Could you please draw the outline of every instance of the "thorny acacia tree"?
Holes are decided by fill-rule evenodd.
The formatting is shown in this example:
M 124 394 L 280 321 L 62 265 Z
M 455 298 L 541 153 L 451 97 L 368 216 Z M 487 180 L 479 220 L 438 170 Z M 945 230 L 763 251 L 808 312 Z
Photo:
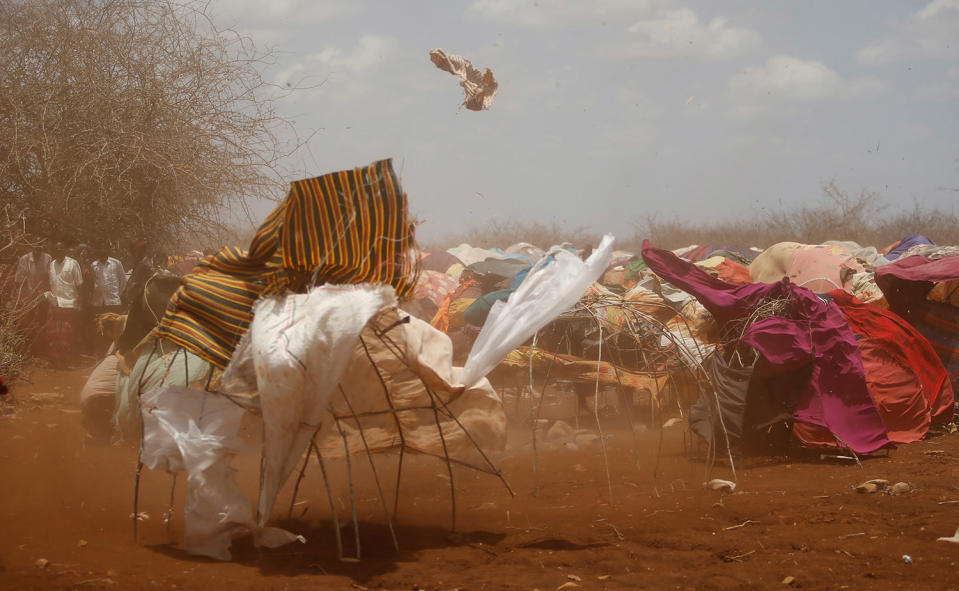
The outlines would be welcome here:
M 259 71 L 273 62 L 272 54 L 257 51 L 249 40 L 231 31 L 219 31 L 205 14 L 205 4 L 167 0 L 5 0 L 0 3 L 0 167 L 0 206 L 25 213 L 30 230 L 49 238 L 106 239 L 118 244 L 145 237 L 157 245 L 170 245 L 222 226 L 224 205 L 245 210 L 247 197 L 282 197 L 277 162 L 298 146 L 291 123 L 276 114 L 273 103 L 286 92 L 264 81 Z

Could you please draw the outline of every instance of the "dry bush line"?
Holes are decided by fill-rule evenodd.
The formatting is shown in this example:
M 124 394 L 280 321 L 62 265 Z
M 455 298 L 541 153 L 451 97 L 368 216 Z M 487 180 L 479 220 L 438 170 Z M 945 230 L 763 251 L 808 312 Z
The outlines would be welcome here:
M 273 52 L 258 50 L 249 39 L 233 31 L 218 29 L 206 14 L 207 4 L 188 0 L 38 0 L 5 3 L 0 11 L 0 76 L 3 85 L 0 117 L 0 204 L 24 213 L 36 232 L 108 239 L 115 245 L 145 237 L 155 245 L 182 245 L 184 238 L 212 240 L 226 232 L 230 214 L 249 216 L 247 201 L 254 197 L 281 198 L 285 192 L 279 162 L 303 144 L 290 122 L 276 113 L 276 102 L 298 87 L 280 88 L 264 79 L 261 72 L 276 62 Z

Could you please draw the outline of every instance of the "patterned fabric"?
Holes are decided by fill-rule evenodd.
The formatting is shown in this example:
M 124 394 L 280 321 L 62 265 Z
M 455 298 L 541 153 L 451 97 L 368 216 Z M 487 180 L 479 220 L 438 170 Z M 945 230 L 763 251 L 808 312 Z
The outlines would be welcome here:
M 408 217 L 406 199 L 389 159 L 364 167 L 293 182 L 287 199 L 268 216 L 251 242 L 248 253 L 230 246 L 200 262 L 189 275 L 184 276 L 182 285 L 172 298 L 158 329 L 159 336 L 183 347 L 222 369 L 228 364 L 234 348 L 251 321 L 253 303 L 263 295 L 282 293 L 288 290 L 303 292 L 313 283 L 349 284 L 369 282 L 391 284 L 399 297 L 408 296 L 416 282 L 418 269 L 413 227 Z
M 413 291 L 413 299 L 427 299 L 438 307 L 442 306 L 447 296 L 457 289 L 457 280 L 444 273 L 427 270 L 420 271 L 419 279 Z

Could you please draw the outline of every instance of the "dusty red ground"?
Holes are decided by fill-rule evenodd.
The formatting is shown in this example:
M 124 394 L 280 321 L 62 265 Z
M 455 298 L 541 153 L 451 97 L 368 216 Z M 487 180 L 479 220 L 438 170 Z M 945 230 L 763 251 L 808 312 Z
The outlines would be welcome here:
M 945 436 L 899 448 L 887 458 L 873 458 L 859 466 L 764 459 L 739 468 L 740 493 L 726 496 L 702 490 L 704 465 L 685 458 L 680 427 L 666 430 L 659 477 L 654 481 L 657 436 L 652 432 L 641 435 L 638 461 L 627 432 L 616 432 L 609 445 L 613 503 L 609 499 L 600 450 L 551 450 L 540 454 L 542 490 L 536 497 L 529 453 L 509 452 L 498 460 L 517 494 L 513 499 L 495 478 L 457 469 L 458 534 L 450 534 L 449 492 L 440 461 L 421 457 L 407 464 L 399 508 L 399 553 L 393 551 L 367 465 L 360 463 L 357 489 L 363 558 L 359 563 L 337 561 L 328 509 L 315 466 L 302 485 L 296 520 L 283 523 L 308 537 L 308 544 L 258 551 L 246 536 L 235 540 L 232 563 L 190 557 L 175 546 L 183 531 L 179 514 L 169 534 L 162 522 L 171 480 L 167 474 L 146 473 L 140 508 L 149 514 L 135 544 L 130 526 L 135 449 L 85 444 L 76 403 L 85 372 L 38 371 L 16 386 L 17 412 L 0 420 L 0 586 L 9 589 L 119 589 L 216 588 L 245 589 L 556 589 L 570 582 L 583 589 L 777 589 L 788 575 L 802 589 L 959 589 L 959 546 L 935 540 L 953 534 L 959 523 L 958 436 Z M 900 496 L 856 494 L 854 484 L 878 477 L 911 483 L 915 491 Z M 257 477 L 255 457 L 238 460 L 242 484 L 253 494 Z M 30 396 L 37 393 L 62 393 L 62 399 L 42 401 Z M 289 489 L 278 504 L 278 516 L 285 516 Z M 381 458 L 380 467 L 387 474 L 395 458 Z M 344 528 L 348 552 L 354 549 L 348 527 Z M 335 491 L 342 504 L 348 499 L 342 486 Z M 178 487 L 177 510 L 182 511 L 182 485 Z M 719 468 L 713 476 L 728 477 L 728 471 Z

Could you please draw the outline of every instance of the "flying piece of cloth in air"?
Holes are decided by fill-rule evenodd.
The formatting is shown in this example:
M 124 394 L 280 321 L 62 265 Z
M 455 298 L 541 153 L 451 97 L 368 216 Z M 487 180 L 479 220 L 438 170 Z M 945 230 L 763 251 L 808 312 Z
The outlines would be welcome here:
M 447 55 L 442 49 L 434 49 L 430 51 L 431 61 L 440 69 L 448 72 L 458 77 L 465 93 L 465 98 L 462 105 L 471 110 L 478 111 L 490 108 L 498 88 L 498 84 L 495 79 L 492 72 L 488 68 L 483 72 L 473 66 L 471 62 L 462 56 L 454 55 Z

